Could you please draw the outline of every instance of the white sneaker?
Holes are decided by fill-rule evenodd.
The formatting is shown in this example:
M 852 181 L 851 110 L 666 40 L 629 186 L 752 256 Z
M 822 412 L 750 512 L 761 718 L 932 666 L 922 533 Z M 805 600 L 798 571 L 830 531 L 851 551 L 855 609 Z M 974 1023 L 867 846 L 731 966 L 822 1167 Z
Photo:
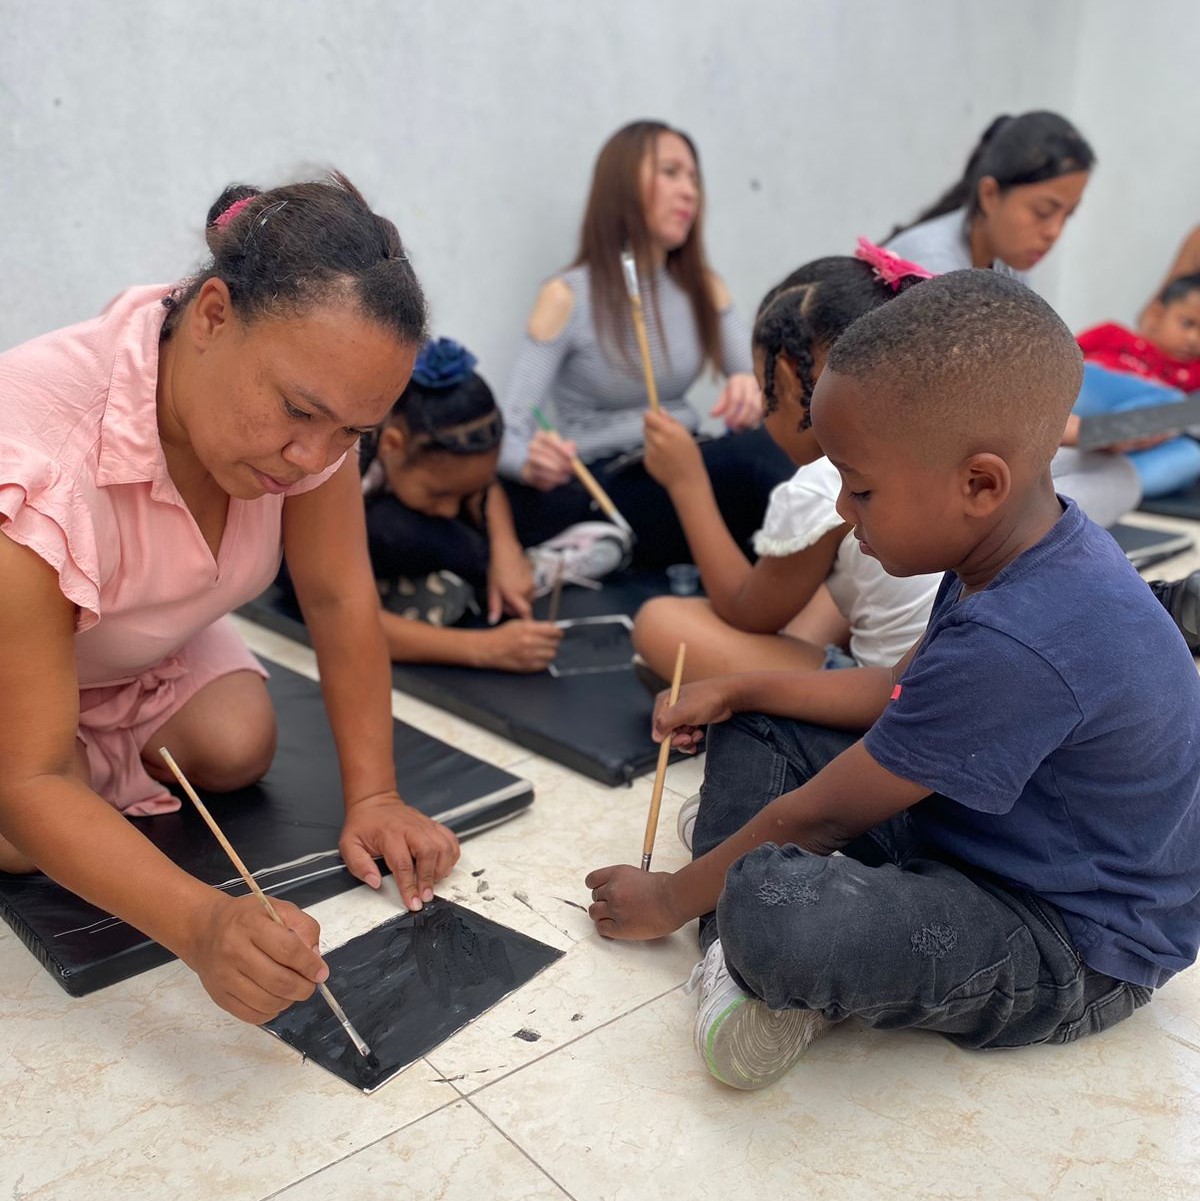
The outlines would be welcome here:
M 574 524 L 544 543 L 526 550 L 534 572 L 535 596 L 550 593 L 560 575 L 564 582 L 587 586 L 618 570 L 629 562 L 632 538 L 628 532 L 609 522 L 593 521 Z
M 678 812 L 676 826 L 679 839 L 682 844 L 690 853 L 693 849 L 693 834 L 700 803 L 700 794 L 696 793 L 685 801 L 681 806 Z
M 689 993 L 700 987 L 699 1006 L 694 1031 L 695 1047 L 712 1075 L 723 1083 L 744 1090 L 759 1089 L 777 1080 L 800 1058 L 816 1036 L 833 1024 L 818 1011 L 799 1009 L 771 1010 L 764 1002 L 743 991 L 730 976 L 719 938 L 711 945 L 704 959 L 696 966 L 685 988 Z

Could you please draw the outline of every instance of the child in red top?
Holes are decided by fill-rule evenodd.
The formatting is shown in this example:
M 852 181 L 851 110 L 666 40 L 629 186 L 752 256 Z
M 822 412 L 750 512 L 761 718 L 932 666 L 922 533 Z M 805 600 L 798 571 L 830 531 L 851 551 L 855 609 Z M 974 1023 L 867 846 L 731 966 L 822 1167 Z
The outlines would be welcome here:
M 1077 339 L 1085 358 L 1085 379 L 1073 411 L 1075 418 L 1182 399 L 1184 393 L 1200 390 L 1200 273 L 1172 279 L 1142 313 L 1136 330 L 1108 322 L 1081 333 Z M 1133 449 L 1130 458 L 1138 472 L 1145 497 L 1159 496 L 1190 487 L 1200 476 L 1200 445 L 1189 436 L 1167 436 L 1141 449 Z
M 1112 323 L 1103 323 L 1079 334 L 1077 339 L 1087 361 L 1117 371 L 1157 380 L 1186 392 L 1200 390 L 1200 273 L 1172 280 L 1147 307 L 1139 320 L 1137 331 Z

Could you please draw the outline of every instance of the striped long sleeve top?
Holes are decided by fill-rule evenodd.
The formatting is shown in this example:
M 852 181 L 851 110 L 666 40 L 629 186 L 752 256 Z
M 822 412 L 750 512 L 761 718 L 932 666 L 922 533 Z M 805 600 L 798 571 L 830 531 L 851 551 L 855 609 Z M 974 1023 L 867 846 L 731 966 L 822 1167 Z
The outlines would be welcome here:
M 579 457 L 586 462 L 639 448 L 643 442 L 643 416 L 648 402 L 633 329 L 627 330 L 627 360 L 599 341 L 591 312 L 588 266 L 570 269 L 561 276 L 574 293 L 574 303 L 566 326 L 554 340 L 540 341 L 526 334 L 501 402 L 506 428 L 499 469 L 504 476 L 517 478 L 536 428 L 534 407 L 552 415 L 562 436 L 576 443 Z M 663 267 L 656 277 L 661 328 L 650 304 L 646 304 L 647 331 L 660 403 L 666 411 L 694 432 L 699 419 L 685 397 L 704 365 L 690 300 Z M 726 375 L 752 371 L 750 332 L 731 305 L 719 314 L 721 367 Z

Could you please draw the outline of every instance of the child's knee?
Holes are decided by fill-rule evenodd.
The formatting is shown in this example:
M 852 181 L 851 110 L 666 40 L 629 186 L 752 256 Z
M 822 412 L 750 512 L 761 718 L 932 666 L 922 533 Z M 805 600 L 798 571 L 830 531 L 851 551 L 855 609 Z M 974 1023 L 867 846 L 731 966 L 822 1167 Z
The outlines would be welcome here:
M 755 993 L 776 1008 L 806 997 L 805 979 L 816 972 L 823 957 L 820 945 L 828 941 L 821 928 L 830 859 L 811 854 L 793 845 L 764 844 L 730 867 L 716 912 L 719 933 L 728 963 Z M 784 988 L 781 969 L 786 962 L 788 983 Z
M 653 665 L 657 659 L 665 655 L 673 656 L 679 637 L 680 621 L 683 616 L 681 600 L 671 597 L 656 597 L 645 602 L 639 609 L 635 618 L 632 636 L 635 651 Z
M 767 844 L 748 854 L 730 868 L 717 912 L 718 930 L 729 965 L 748 987 L 773 1008 L 798 1005 L 814 1008 L 838 1007 L 854 989 L 853 978 L 863 955 L 870 952 L 861 942 L 871 938 L 873 895 L 871 870 L 849 859 L 811 854 L 796 846 Z

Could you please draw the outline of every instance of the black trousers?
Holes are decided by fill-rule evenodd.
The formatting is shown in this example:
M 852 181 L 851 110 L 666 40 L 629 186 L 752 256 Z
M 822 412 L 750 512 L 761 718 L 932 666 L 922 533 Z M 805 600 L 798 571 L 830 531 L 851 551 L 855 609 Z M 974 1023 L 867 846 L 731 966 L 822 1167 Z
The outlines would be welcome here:
M 701 444 L 702 454 L 722 516 L 737 543 L 750 554 L 750 538 L 760 528 L 771 489 L 794 474 L 796 467 L 763 428 L 736 434 L 729 434 Z M 588 463 L 590 470 L 635 531 L 634 566 L 657 570 L 674 563 L 691 561 L 692 556 L 672 504 L 665 490 L 648 475 L 640 462 L 614 471 L 621 456 L 611 456 Z M 547 493 L 510 480 L 503 481 L 512 508 L 518 536 L 524 546 L 537 545 L 574 523 L 604 518 L 581 483 L 574 479 Z

